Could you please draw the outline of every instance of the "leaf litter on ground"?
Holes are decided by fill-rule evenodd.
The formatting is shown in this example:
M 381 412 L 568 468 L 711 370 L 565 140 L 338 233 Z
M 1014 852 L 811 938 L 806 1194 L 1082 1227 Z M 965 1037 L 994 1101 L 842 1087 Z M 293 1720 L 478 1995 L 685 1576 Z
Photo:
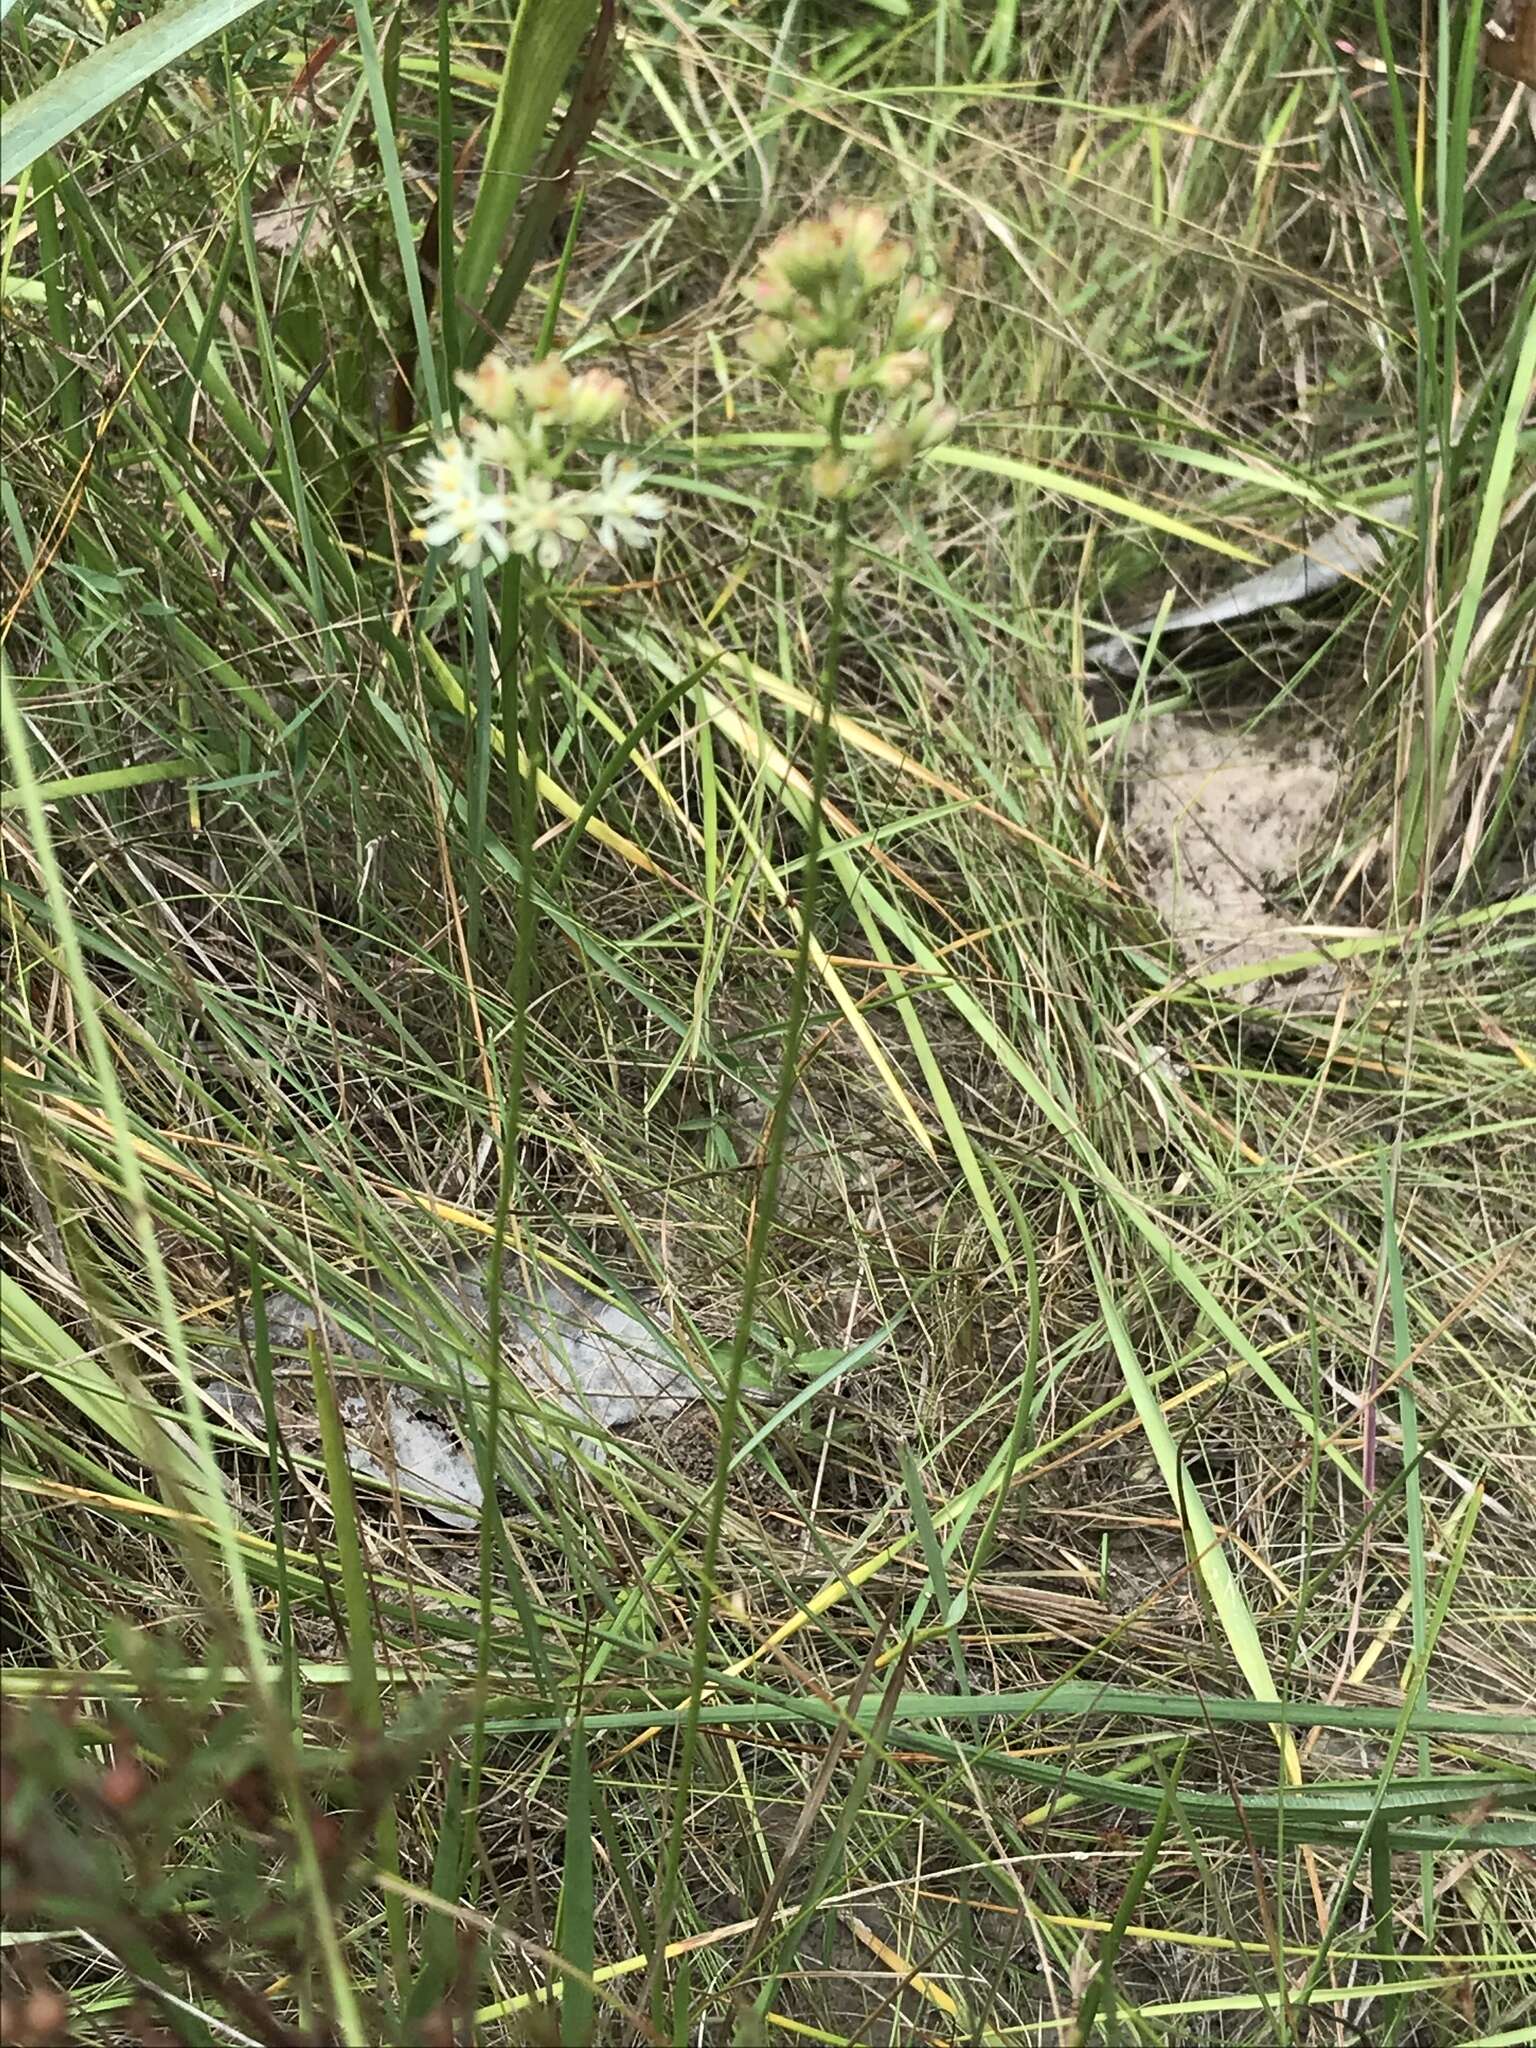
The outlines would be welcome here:
M 525 1288 L 517 1259 L 507 1254 L 501 1356 L 526 1396 L 515 1430 L 517 1463 L 546 1483 L 567 1464 L 572 1440 L 598 1464 L 607 1461 L 610 1437 L 635 1428 L 658 1428 L 694 1400 L 697 1390 L 654 1324 L 538 1261 L 529 1261 Z M 348 1392 L 340 1404 L 349 1461 L 359 1475 L 400 1489 L 443 1527 L 474 1528 L 484 1496 L 457 1394 L 441 1386 L 382 1383 L 382 1401 L 365 1391 Z M 371 1366 L 410 1356 L 422 1325 L 396 1285 L 376 1279 L 369 1284 L 366 1325 L 357 1312 L 344 1316 L 288 1294 L 272 1294 L 264 1304 L 272 1351 L 302 1356 L 314 1336 L 335 1365 Z M 466 1389 L 483 1390 L 489 1333 L 488 1254 L 463 1253 L 432 1271 L 434 1335 L 460 1352 Z M 256 1396 L 227 1381 L 205 1381 L 205 1393 L 224 1412 L 259 1436 L 264 1425 Z M 572 1427 L 544 1426 L 529 1403 L 544 1404 Z

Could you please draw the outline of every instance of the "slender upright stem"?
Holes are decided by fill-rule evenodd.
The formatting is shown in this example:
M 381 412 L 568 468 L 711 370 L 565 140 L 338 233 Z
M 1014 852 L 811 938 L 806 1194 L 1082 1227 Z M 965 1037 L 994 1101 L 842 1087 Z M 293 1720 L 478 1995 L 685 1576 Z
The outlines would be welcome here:
M 521 1243 L 511 1224 L 520 1148 L 521 1118 L 536 944 L 535 848 L 537 839 L 538 769 L 547 615 L 542 593 L 517 563 L 504 578 L 501 641 L 502 733 L 518 863 L 518 894 L 512 984 L 512 1024 L 501 1090 L 500 1172 L 487 1275 L 486 1300 L 488 1331 L 487 1388 L 480 1462 L 481 1503 L 476 1666 L 466 1814 L 472 1830 L 478 1817 L 484 1755 L 496 1558 L 502 1537 L 497 1491 L 502 1416 L 504 1291 L 507 1239 Z M 522 1598 L 514 1561 L 508 1559 L 509 1586 L 526 1634 L 529 1657 L 542 1678 L 548 1679 L 532 1610 Z M 527 634 L 521 649 L 515 643 L 519 624 Z
M 717 1449 L 699 1568 L 699 1598 L 694 1627 L 689 1687 L 670 1833 L 660 1892 L 653 1956 L 662 1956 L 672 1919 L 698 1741 L 698 1718 L 704 1692 L 717 1592 L 716 1576 L 725 1506 L 740 1414 L 742 1381 L 775 1217 L 809 1007 L 811 947 L 820 895 L 823 806 L 830 768 L 832 728 L 847 595 L 849 518 L 847 502 L 836 502 L 831 545 L 830 613 L 819 684 L 797 938 L 778 1079 L 764 1143 L 762 1165 L 750 1220 L 741 1295 L 720 1405 Z M 835 454 L 841 408 L 833 422 L 832 445 Z

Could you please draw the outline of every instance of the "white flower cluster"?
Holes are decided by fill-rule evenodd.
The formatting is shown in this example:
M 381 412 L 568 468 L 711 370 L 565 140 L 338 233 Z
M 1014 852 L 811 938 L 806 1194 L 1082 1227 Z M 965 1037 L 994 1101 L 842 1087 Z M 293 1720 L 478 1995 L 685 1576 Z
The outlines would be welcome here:
M 574 375 L 555 358 L 518 368 L 494 355 L 456 381 L 476 411 L 464 419 L 461 434 L 445 434 L 419 468 L 419 491 L 425 503 L 419 535 L 430 547 L 452 547 L 453 564 L 473 571 L 487 558 L 502 564 L 515 553 L 551 573 L 590 535 L 610 553 L 645 545 L 668 510 L 665 499 L 647 487 L 649 475 L 616 453 L 604 456 L 595 480 L 574 488 L 566 472 L 588 435 L 612 424 L 629 396 L 622 380 L 599 370 Z
M 760 313 L 741 346 L 758 371 L 774 380 L 795 405 L 827 431 L 827 443 L 810 466 L 810 482 L 819 497 L 850 498 L 870 479 L 891 476 L 952 434 L 959 416 L 932 396 L 938 350 L 952 318 L 952 306 L 908 272 L 910 246 L 889 236 L 886 216 L 875 207 L 835 205 L 826 218 L 786 230 L 769 248 L 742 292 Z M 870 430 L 861 455 L 849 446 L 850 435 L 865 427 Z

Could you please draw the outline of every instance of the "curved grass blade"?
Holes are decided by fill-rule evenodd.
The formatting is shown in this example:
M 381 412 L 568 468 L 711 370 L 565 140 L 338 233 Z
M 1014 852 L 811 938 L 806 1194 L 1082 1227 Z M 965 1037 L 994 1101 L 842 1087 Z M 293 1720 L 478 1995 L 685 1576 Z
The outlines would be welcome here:
M 1163 535 L 1256 567 L 1262 566 L 1261 558 L 1246 548 L 1204 528 L 1062 470 L 1041 467 L 1019 459 L 969 448 L 948 446 L 932 450 L 926 460 L 1005 477 L 1036 490 L 1054 493 Z
M 161 1416 L 155 1403 L 135 1377 L 124 1387 L 98 1359 L 86 1352 L 13 1276 L 0 1274 L 0 1343 L 13 1371 L 37 1374 L 113 1441 L 169 1479 L 186 1501 L 215 1520 L 209 1477 L 182 1428 Z
M 1105 1324 L 1156 1463 L 1189 1536 L 1195 1569 L 1211 1600 L 1238 1666 L 1258 1701 L 1276 1702 L 1280 1697 L 1250 1609 L 1208 1513 L 1180 1455 L 1168 1422 L 1145 1376 L 1122 1317 L 1094 1253 L 1091 1238 L 1077 1202 L 1068 1194 L 1079 1214 L 1082 1244 L 1089 1260 Z M 1301 1784 L 1301 1765 L 1292 1736 L 1278 1723 L 1273 1728 L 1282 1753 L 1288 1783 Z
M 148 21 L 113 38 L 15 104 L 6 112 L 0 142 L 0 183 L 11 183 L 44 153 L 56 147 L 92 119 L 209 38 L 230 27 L 254 10 L 260 0 L 174 0 Z

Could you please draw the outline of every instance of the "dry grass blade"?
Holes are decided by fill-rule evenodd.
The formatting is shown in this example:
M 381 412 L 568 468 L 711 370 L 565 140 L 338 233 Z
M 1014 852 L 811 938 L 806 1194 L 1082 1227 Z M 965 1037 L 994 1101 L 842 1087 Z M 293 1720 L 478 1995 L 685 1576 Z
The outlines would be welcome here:
M 144 77 L 8 180 L 1 248 L 5 707 L 0 1619 L 6 2038 L 763 2040 L 1046 2042 L 1500 2041 L 1529 2026 L 1536 1896 L 1530 1696 L 1536 1091 L 1528 97 L 1484 61 L 1480 10 L 1447 10 L 1437 41 L 1389 7 L 810 4 L 374 8 L 303 46 L 261 9 Z M 174 28 L 15 1 L 0 48 L 10 131 Z M 585 1368 L 666 1356 L 671 1398 L 580 1417 L 551 1395 L 524 1259 L 572 1306 Z M 451 1522 L 431 1490 L 351 1475 L 397 1428 L 474 1465 Z M 325 1356 L 283 1342 L 284 1301 L 324 1309 Z M 271 233 L 272 196 L 302 197 L 324 238 Z M 448 446 L 461 369 L 497 355 L 469 412 Z

